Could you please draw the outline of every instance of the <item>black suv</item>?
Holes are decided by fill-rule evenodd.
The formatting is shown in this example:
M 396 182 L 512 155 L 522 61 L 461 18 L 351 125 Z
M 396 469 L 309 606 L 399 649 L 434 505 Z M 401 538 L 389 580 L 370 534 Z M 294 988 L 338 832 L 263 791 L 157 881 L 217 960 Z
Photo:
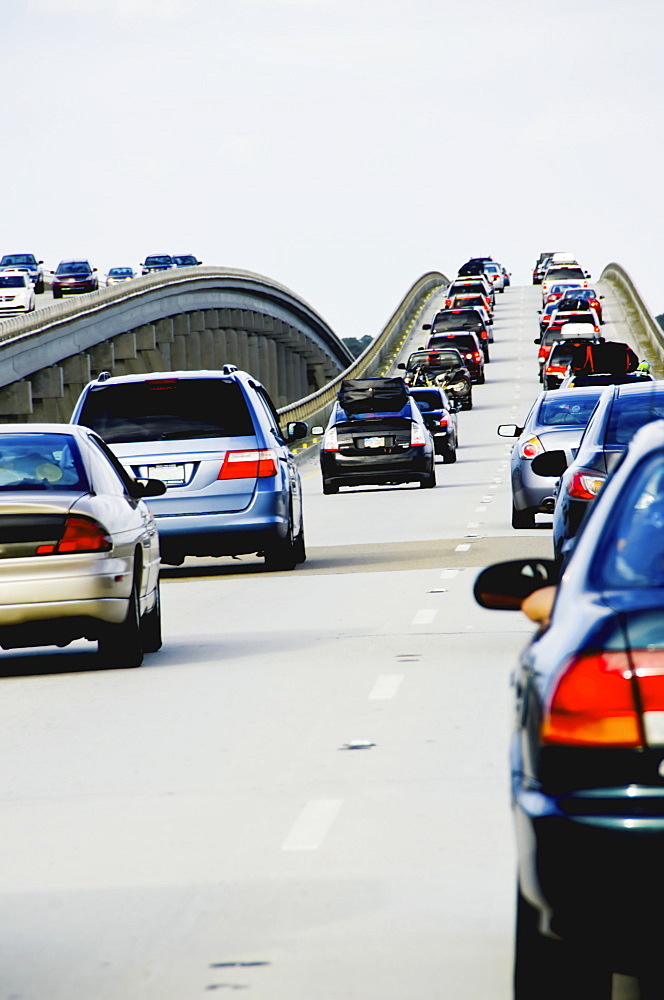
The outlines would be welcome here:
M 320 455 L 324 494 L 336 494 L 341 486 L 400 484 L 415 481 L 423 488 L 432 488 L 436 486 L 434 441 L 421 414 L 402 377 L 343 380 L 325 433 Z
M 484 364 L 484 355 L 476 333 L 472 331 L 450 331 L 438 330 L 434 328 L 426 345 L 427 350 L 439 350 L 443 348 L 454 348 L 458 350 L 461 357 L 471 376 L 472 382 L 483 385 L 485 381 Z
M 432 324 L 424 324 L 423 329 L 432 331 L 432 335 L 437 334 L 460 331 L 460 332 L 471 331 L 475 333 L 482 349 L 485 362 L 489 363 L 489 346 L 490 340 L 489 329 L 480 311 L 474 308 L 452 308 L 439 311 L 435 314 Z

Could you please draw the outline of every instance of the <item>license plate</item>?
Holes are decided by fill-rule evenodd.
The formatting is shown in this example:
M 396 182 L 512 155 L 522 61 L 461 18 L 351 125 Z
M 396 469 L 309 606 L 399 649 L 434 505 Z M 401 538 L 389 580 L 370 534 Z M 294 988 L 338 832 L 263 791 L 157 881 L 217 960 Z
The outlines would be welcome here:
M 369 437 L 364 439 L 364 447 L 369 448 L 380 448 L 385 447 L 385 437 Z
M 171 464 L 169 465 L 162 465 L 148 466 L 147 469 L 148 478 L 152 478 L 160 480 L 167 485 L 183 485 L 186 481 L 184 464 Z

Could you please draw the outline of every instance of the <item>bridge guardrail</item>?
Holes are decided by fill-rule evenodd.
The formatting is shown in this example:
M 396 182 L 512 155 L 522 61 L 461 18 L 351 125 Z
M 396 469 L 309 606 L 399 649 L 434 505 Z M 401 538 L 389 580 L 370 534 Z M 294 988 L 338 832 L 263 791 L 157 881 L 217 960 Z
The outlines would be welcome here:
M 278 410 L 283 423 L 300 420 L 325 424 L 332 410 L 341 381 L 350 378 L 368 377 L 380 373 L 397 352 L 409 334 L 432 292 L 439 288 L 446 288 L 450 282 L 441 272 L 427 272 L 416 281 L 406 294 L 381 332 L 355 360 L 347 369 L 319 391 Z
M 603 270 L 599 280 L 610 282 L 628 318 L 636 339 L 651 365 L 652 373 L 659 378 L 664 378 L 664 332 L 649 309 L 628 272 L 619 263 L 611 262 Z

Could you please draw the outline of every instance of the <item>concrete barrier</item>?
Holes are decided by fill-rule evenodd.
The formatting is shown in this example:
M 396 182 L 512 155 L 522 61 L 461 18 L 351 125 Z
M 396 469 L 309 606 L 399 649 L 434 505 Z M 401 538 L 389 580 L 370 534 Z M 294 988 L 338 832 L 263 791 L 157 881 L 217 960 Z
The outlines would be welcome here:
M 664 378 L 664 332 L 649 309 L 628 272 L 619 264 L 612 262 L 605 267 L 599 280 L 606 281 L 610 284 L 624 311 L 642 353 L 650 363 L 652 373 L 658 378 Z

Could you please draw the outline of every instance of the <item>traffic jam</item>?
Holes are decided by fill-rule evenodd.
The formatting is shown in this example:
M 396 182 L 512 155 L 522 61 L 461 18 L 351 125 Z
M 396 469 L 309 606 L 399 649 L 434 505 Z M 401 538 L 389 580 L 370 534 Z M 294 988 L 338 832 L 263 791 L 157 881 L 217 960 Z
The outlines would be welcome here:
M 664 996 L 660 956 L 661 918 L 652 913 L 664 889 L 664 517 L 664 387 L 631 345 L 605 336 L 604 296 L 570 252 L 545 252 L 536 261 L 531 282 L 541 290 L 541 306 L 533 317 L 531 370 L 542 386 L 521 423 L 502 423 L 486 431 L 508 441 L 512 532 L 524 545 L 546 525 L 551 552 L 489 564 L 476 577 L 473 599 L 485 610 L 523 614 L 534 630 L 512 671 L 513 730 L 502 752 L 509 760 L 517 865 L 513 1000 L 610 1000 L 614 972 L 638 978 L 641 1000 Z M 343 380 L 325 427 L 294 421 L 284 426 L 265 387 L 230 363 L 220 371 L 100 375 L 85 387 L 67 424 L 4 424 L 0 429 L 0 645 L 6 650 L 68 645 L 81 639 L 96 644 L 99 666 L 106 670 L 157 664 L 163 642 L 161 576 L 193 559 L 259 556 L 267 573 L 295 572 L 306 563 L 306 506 L 300 474 L 301 455 L 317 458 L 320 487 L 331 512 L 342 502 L 341 492 L 406 485 L 432 490 L 464 451 L 464 413 L 476 407 L 490 378 L 495 320 L 511 281 L 508 270 L 488 256 L 464 262 L 427 323 L 421 323 L 403 354 L 384 375 Z M 22 295 L 28 312 L 44 285 L 40 262 L 8 258 L 0 261 L 0 290 Z M 96 282 L 94 268 L 62 270 L 63 280 Z M 177 265 L 169 256 L 152 269 Z

